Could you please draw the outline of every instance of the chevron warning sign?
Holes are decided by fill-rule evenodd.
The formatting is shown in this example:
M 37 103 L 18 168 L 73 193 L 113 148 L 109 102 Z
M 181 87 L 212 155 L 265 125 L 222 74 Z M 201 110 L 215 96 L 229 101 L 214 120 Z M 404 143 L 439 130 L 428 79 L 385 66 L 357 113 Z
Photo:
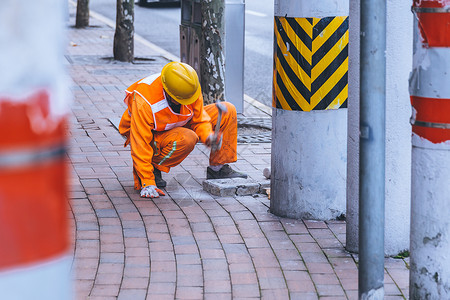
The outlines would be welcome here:
M 334 109 L 347 107 L 348 89 L 348 16 L 343 16 L 320 18 L 301 18 L 279 17 L 275 16 L 275 34 L 274 81 L 273 106 L 287 110 L 297 110 L 304 111 Z

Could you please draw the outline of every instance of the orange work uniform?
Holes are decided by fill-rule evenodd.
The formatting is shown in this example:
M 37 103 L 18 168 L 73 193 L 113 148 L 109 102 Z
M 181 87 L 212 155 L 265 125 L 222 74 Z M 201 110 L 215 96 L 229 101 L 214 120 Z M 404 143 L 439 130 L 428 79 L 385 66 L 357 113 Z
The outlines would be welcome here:
M 190 105 L 181 105 L 180 112 L 176 113 L 171 109 L 163 91 L 163 87 L 160 74 L 155 74 L 136 82 L 126 90 L 127 95 L 124 101 L 128 107 L 122 116 L 119 127 L 119 132 L 127 138 L 125 146 L 130 144 L 133 163 L 134 185 L 136 189 L 155 184 L 153 172 L 154 168 L 164 172 L 169 172 L 170 168 L 178 165 L 188 156 L 199 140 L 204 143 L 216 124 L 218 116 L 218 110 L 214 104 L 203 106 L 203 99 L 202 95 Z M 237 122 L 235 106 L 228 102 L 223 102 L 228 111 L 223 114 L 220 127 L 223 136 L 223 140 L 221 149 L 212 153 L 209 160 L 211 165 L 220 165 L 237 161 Z

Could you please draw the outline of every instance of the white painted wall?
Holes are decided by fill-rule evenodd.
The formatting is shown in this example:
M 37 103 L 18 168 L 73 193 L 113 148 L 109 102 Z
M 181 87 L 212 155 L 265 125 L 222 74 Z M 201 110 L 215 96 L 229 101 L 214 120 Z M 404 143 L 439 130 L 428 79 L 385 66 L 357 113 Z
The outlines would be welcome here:
M 387 0 L 386 75 L 386 177 L 385 186 L 386 190 L 385 231 L 385 255 L 394 255 L 409 248 L 410 203 L 411 175 L 411 127 L 409 121 L 411 114 L 408 86 L 408 80 L 412 67 L 412 48 L 413 16 L 411 12 L 411 0 Z M 347 222 L 347 249 L 357 252 L 358 246 L 359 157 L 359 41 L 360 23 L 359 0 L 350 0 L 350 32 L 349 65 L 349 100 L 348 141 Z

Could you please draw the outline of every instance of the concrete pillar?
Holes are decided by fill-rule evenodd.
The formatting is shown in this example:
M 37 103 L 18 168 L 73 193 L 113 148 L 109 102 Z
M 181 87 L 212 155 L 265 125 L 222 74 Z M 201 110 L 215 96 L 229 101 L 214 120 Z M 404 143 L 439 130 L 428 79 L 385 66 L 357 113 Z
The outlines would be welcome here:
M 274 214 L 288 217 L 324 220 L 336 218 L 345 213 L 346 145 L 348 46 L 348 1 L 342 0 L 311 1 L 307 0 L 275 0 L 275 37 L 273 107 L 271 202 L 270 209 Z
M 413 5 L 414 21 L 414 58 L 410 84 L 411 101 L 413 108 L 413 112 L 411 120 L 413 136 L 412 143 L 412 189 L 411 216 L 410 299 L 450 299 L 450 162 L 450 36 L 450 29 L 448 25 L 450 21 L 450 0 L 441 0 L 419 1 L 415 0 Z
M 412 17 L 410 11 L 410 3 L 405 1 L 387 0 L 387 16 L 386 57 L 386 123 L 385 204 L 385 255 L 395 255 L 409 248 L 410 193 L 411 183 L 410 171 L 411 165 L 410 147 L 411 140 L 409 120 L 411 112 L 409 101 L 408 88 L 409 66 L 412 59 L 412 52 L 406 45 L 412 44 Z M 359 185 L 359 42 L 360 27 L 359 1 L 355 0 L 350 0 L 350 27 L 349 68 L 348 140 L 347 191 L 347 236 L 346 247 L 349 251 L 358 252 L 358 235 Z
M 56 0 L 30 1 L 2 0 L 0 4 L 0 215 L 0 298 L 22 300 L 29 299 L 48 300 L 71 299 L 70 271 L 72 260 L 68 253 L 70 245 L 67 216 L 68 212 L 66 150 L 66 133 L 68 106 L 67 96 L 69 92 L 65 87 L 66 80 L 63 65 L 64 42 L 63 37 L 67 2 Z

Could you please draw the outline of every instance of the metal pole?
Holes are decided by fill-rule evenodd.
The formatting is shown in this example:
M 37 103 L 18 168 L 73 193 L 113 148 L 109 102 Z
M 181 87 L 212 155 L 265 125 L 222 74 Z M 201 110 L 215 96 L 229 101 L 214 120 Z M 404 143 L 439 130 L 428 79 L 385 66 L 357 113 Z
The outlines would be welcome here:
M 385 119 L 386 59 L 385 55 L 386 45 L 386 0 L 362 0 L 361 5 L 361 24 L 360 95 L 360 197 L 359 220 L 359 299 L 383 299 L 384 295 L 384 223 L 385 201 Z

